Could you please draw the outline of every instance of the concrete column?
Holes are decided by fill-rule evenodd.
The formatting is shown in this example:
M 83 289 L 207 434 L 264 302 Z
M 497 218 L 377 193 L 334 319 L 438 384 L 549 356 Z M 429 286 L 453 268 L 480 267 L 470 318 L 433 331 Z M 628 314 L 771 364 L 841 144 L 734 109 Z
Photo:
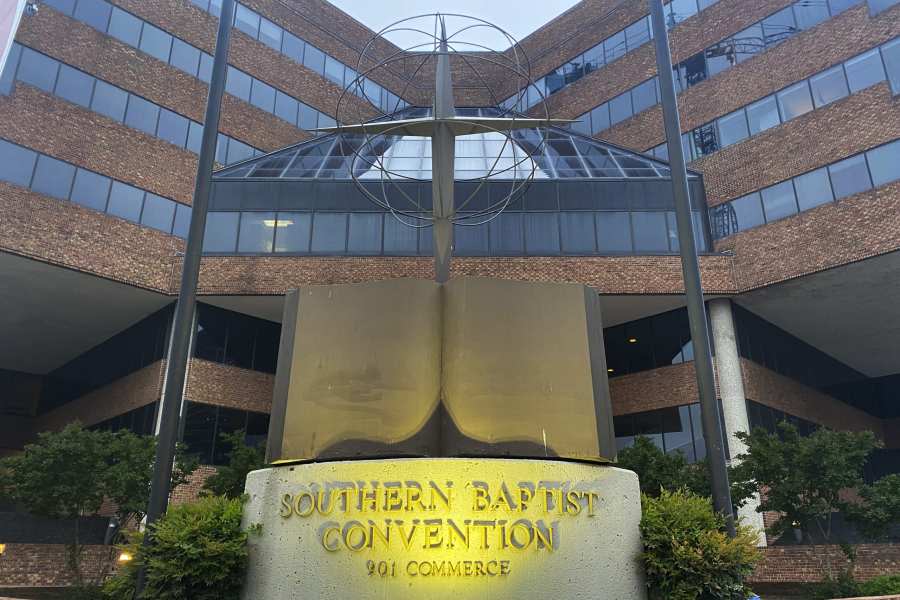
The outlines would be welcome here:
M 715 360 L 718 388 L 721 402 L 727 445 L 732 462 L 736 456 L 746 451 L 746 445 L 735 437 L 735 433 L 750 430 L 741 366 L 733 317 L 731 301 L 725 298 L 708 301 L 713 343 L 715 350 Z M 760 532 L 759 545 L 766 546 L 762 514 L 756 512 L 760 496 L 756 495 L 737 511 L 743 524 L 752 526 Z

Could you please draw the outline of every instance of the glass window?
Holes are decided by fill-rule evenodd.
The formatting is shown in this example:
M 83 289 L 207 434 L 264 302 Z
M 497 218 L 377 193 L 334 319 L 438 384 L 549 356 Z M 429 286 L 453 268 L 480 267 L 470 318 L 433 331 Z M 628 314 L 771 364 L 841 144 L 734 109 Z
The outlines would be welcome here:
M 728 146 L 739 142 L 748 137 L 749 133 L 746 115 L 743 109 L 742 109 L 723 117 L 718 120 L 719 133 L 721 146 Z
M 669 251 L 666 221 L 664 212 L 650 212 L 636 211 L 631 214 L 634 236 L 635 250 L 639 252 L 644 251 Z
M 172 234 L 182 238 L 187 238 L 191 217 L 191 207 L 178 203 L 176 203 L 176 211 Z
M 6 181 L 14 184 L 27 187 L 31 180 L 37 158 L 37 153 L 0 139 L 0 180 Z
M 715 123 L 710 123 L 693 130 L 692 134 L 695 158 L 699 158 L 715 152 L 721 147 L 718 138 L 716 130 Z
M 321 50 L 310 44 L 306 44 L 304 53 L 303 64 L 312 70 L 317 73 L 323 73 L 325 65 L 325 55 Z
M 213 61 L 212 56 L 205 52 L 201 52 L 199 69 L 197 75 L 200 80 L 208 84 L 211 80 Z
M 249 102 L 251 92 L 252 78 L 242 71 L 228 65 L 227 71 L 226 86 L 227 92 L 241 99 Z
M 747 113 L 750 135 L 754 135 L 765 130 L 776 126 L 781 123 L 776 100 L 774 96 L 770 96 L 759 101 L 747 107 Z
M 830 15 L 828 7 L 825 2 L 794 2 L 794 10 L 798 28 L 802 30 L 809 29 L 822 22 L 829 19 Z
M 347 213 L 329 213 L 319 212 L 314 215 L 313 220 L 311 251 L 318 253 L 344 253 L 346 246 L 347 224 Z
M 254 149 L 250 146 L 238 140 L 231 138 L 228 144 L 226 163 L 230 164 L 253 157 Z
M 260 23 L 259 40 L 274 50 L 279 52 L 281 51 L 282 37 L 283 29 L 277 25 L 266 19 L 262 18 Z
M 111 5 L 104 0 L 79 0 L 76 6 L 74 17 L 78 20 L 83 22 L 100 31 L 105 32 L 110 19 Z
M 761 194 L 766 221 L 770 222 L 796 214 L 798 210 L 792 182 L 789 180 L 761 190 Z
M 642 111 L 656 104 L 657 103 L 656 82 L 655 78 L 644 82 L 633 88 L 632 93 L 633 114 L 637 114 Z
M 489 222 L 491 253 L 495 255 L 520 255 L 524 253 L 524 234 L 522 213 L 502 212 L 499 217 Z
M 68 198 L 75 174 L 75 166 L 44 155 L 39 155 L 31 187 L 34 191 L 64 200 Z
M 89 107 L 93 90 L 94 78 L 87 74 L 66 65 L 60 65 L 60 70 L 55 90 L 56 95 L 69 101 L 85 107 Z
M 601 67 L 605 64 L 603 45 L 601 43 L 585 52 L 584 56 L 584 65 L 585 73 L 588 73 Z
M 113 181 L 109 201 L 107 208 L 107 213 L 135 222 L 139 222 L 141 213 L 144 191 L 124 183 L 117 181 Z
M 297 100 L 281 92 L 276 90 L 274 112 L 278 117 L 293 124 L 297 123 L 299 104 Z
M 139 47 L 142 25 L 142 21 L 131 14 L 122 10 L 113 6 L 108 29 L 108 34 L 133 47 Z
M 900 94 L 900 38 L 886 44 L 881 48 L 885 64 L 890 81 L 892 90 L 894 94 Z
M 839 65 L 810 78 L 810 84 L 813 98 L 816 108 L 829 104 L 848 95 L 848 87 L 842 66 Z
M 804 211 L 824 203 L 833 201 L 833 195 L 827 171 L 824 167 L 823 168 L 798 176 L 794 180 L 798 203 L 800 211 Z
M 125 123 L 130 126 L 150 134 L 155 134 L 157 124 L 159 116 L 160 107 L 137 96 L 131 95 L 128 101 L 128 105 L 125 119 Z
M 299 104 L 299 111 L 298 124 L 300 128 L 310 131 L 317 129 L 318 111 L 301 102 Z
M 150 24 L 145 22 L 143 26 L 140 45 L 140 49 L 164 62 L 168 62 L 172 45 L 172 36 L 164 31 Z
M 200 50 L 191 45 L 184 42 L 174 37 L 170 61 L 173 66 L 183 71 L 196 76 L 198 72 L 201 54 Z
M 625 92 L 609 101 L 610 117 L 611 124 L 614 125 L 627 119 L 633 115 L 631 101 L 631 96 L 629 92 Z
M 234 252 L 236 247 L 238 228 L 238 224 L 240 213 L 236 212 L 210 212 L 207 216 L 203 245 L 203 252 Z
M 39 88 L 47 92 L 52 93 L 56 79 L 59 64 L 56 60 L 34 51 L 27 47 L 23 47 L 22 53 L 16 79 Z
M 588 136 L 592 135 L 592 130 L 590 120 L 590 111 L 578 117 L 575 122 L 571 123 L 570 127 L 573 132 Z
M 880 186 L 896 180 L 900 178 L 900 141 L 895 141 L 870 151 L 866 153 L 871 174 L 874 186 Z
M 603 41 L 603 43 L 606 63 L 610 63 L 624 55 L 627 51 L 625 35 L 625 31 L 620 31 Z
M 274 212 L 243 212 L 241 215 L 238 242 L 238 252 L 255 253 L 271 253 L 273 248 L 273 241 L 276 228 L 276 217 Z
M 418 234 L 418 230 L 399 222 L 398 219 L 387 213 L 384 220 L 384 230 L 383 237 L 384 251 L 386 254 L 407 255 L 415 255 L 417 252 Z M 431 246 L 429 241 L 428 248 L 429 253 L 431 250 Z
M 124 119 L 128 96 L 127 92 L 102 81 L 97 80 L 95 84 L 94 94 L 91 103 L 91 109 L 97 112 L 120 122 Z
M 738 231 L 742 231 L 765 223 L 760 196 L 758 192 L 754 192 L 731 202 L 731 206 L 734 211 L 738 226 Z
M 79 168 L 76 174 L 71 194 L 71 200 L 76 203 L 89 208 L 100 211 L 105 211 L 111 183 L 110 179 L 104 176 Z
M 274 112 L 275 100 L 275 89 L 268 85 L 257 79 L 253 79 L 252 84 L 252 88 L 250 102 L 257 107 L 270 113 Z
M 676 66 L 680 83 L 680 89 L 684 90 L 690 87 L 698 84 L 707 78 L 707 73 L 704 54 L 705 53 L 701 52 L 683 61 Z
M 482 225 L 465 226 L 457 224 L 454 227 L 454 250 L 460 256 L 485 256 L 489 254 L 488 247 L 488 226 Z
M 734 58 L 737 63 L 743 62 L 764 51 L 765 47 L 764 37 L 761 23 L 756 23 L 735 35 L 732 39 L 733 43 Z
M 290 58 L 299 63 L 303 63 L 303 58 L 305 43 L 304 41 L 287 31 L 284 31 L 283 38 L 282 52 Z
M 780 11 L 771 15 L 762 21 L 766 44 L 769 45 L 777 44 L 791 36 L 797 31 L 792 9 L 788 6 Z
M 14 42 L 10 48 L 9 55 L 0 75 L 0 93 L 7 95 L 12 91 L 15 78 L 15 71 L 17 70 L 22 51 L 22 46 Z
M 698 11 L 696 0 L 672 0 L 664 10 L 667 14 L 669 22 L 669 27 L 679 23 L 696 14 Z
M 170 200 L 148 192 L 146 195 L 142 214 L 141 215 L 141 224 L 168 233 L 171 231 L 176 207 L 174 202 Z
M 275 229 L 275 239 L 274 248 L 275 252 L 298 253 L 305 253 L 309 251 L 311 217 L 310 213 L 300 213 L 282 212 L 277 214 L 277 225 Z
M 348 250 L 350 254 L 380 254 L 382 246 L 383 213 L 350 213 L 349 218 L 349 227 Z
M 831 179 L 835 197 L 837 199 L 870 189 L 871 185 L 864 155 L 857 155 L 831 165 L 828 169 Z
M 596 252 L 596 242 L 594 216 L 592 212 L 564 212 L 560 214 L 561 226 L 561 241 L 563 253 L 583 254 Z
M 790 120 L 806 113 L 813 109 L 808 83 L 804 81 L 787 88 L 777 94 L 782 116 L 786 122 Z
M 74 13 L 75 5 L 75 0 L 44 0 L 44 4 L 51 6 L 55 9 L 65 14 L 70 16 Z
M 596 213 L 596 222 L 599 252 L 632 252 L 632 243 L 630 217 L 628 212 L 618 212 L 605 211 Z
M 605 130 L 610 127 L 610 118 L 609 103 L 604 103 L 592 109 L 591 113 L 592 133 L 597 133 Z
M 625 35 L 628 51 L 634 49 L 642 45 L 650 40 L 649 22 L 647 18 L 642 18 L 626 28 L 625 31 Z
M 870 8 L 870 14 L 874 16 L 898 3 L 899 0 L 868 0 L 869 10 Z
M 325 55 L 324 72 L 325 77 L 339 85 L 343 85 L 344 73 L 344 65 L 340 62 L 330 56 Z
M 255 39 L 258 37 L 260 26 L 260 16 L 256 13 L 238 2 L 235 12 L 235 27 Z
M 184 117 L 164 108 L 160 112 L 157 136 L 180 147 L 184 147 L 186 144 L 190 121 Z
M 182 439 L 188 450 L 192 455 L 197 455 L 199 461 L 209 465 L 212 461 L 212 457 L 216 431 L 215 423 L 218 407 L 199 403 L 189 402 L 186 410 L 183 435 Z
M 728 69 L 737 62 L 734 43 L 731 39 L 729 39 L 712 46 L 705 51 L 708 77 L 711 77 L 719 73 Z
M 885 76 L 884 70 L 879 50 L 875 49 L 861 55 L 846 61 L 845 65 L 851 93 L 855 93 L 884 80 Z
M 203 130 L 203 126 L 196 122 L 190 120 L 186 148 L 195 153 L 199 154 L 201 143 Z
M 526 252 L 530 255 L 554 255 L 560 253 L 559 226 L 556 213 L 524 213 Z
M 830 7 L 831 5 L 832 14 L 836 15 L 848 9 L 861 3 L 864 0 L 828 0 Z

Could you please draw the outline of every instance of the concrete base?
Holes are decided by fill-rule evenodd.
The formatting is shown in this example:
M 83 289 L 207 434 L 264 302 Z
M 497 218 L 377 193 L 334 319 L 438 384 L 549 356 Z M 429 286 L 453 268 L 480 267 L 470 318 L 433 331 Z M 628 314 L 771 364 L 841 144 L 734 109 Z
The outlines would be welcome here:
M 633 472 L 601 465 L 543 460 L 435 458 L 333 462 L 274 467 L 249 473 L 246 490 L 250 498 L 244 512 L 244 526 L 250 529 L 250 562 L 243 599 L 392 599 L 417 598 L 465 600 L 470 599 L 645 599 L 644 575 L 640 563 L 640 496 L 637 476 Z

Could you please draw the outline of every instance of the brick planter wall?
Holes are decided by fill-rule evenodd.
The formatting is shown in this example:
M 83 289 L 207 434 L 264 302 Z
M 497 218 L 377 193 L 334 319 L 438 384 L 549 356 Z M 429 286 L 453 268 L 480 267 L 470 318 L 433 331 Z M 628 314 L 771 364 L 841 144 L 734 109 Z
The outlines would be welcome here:
M 63 544 L 29 544 L 9 543 L 0 558 L 0 586 L 15 587 L 45 587 L 74 585 L 77 581 L 68 567 L 68 546 Z M 112 546 L 92 545 L 83 547 L 81 571 L 85 582 L 90 583 L 98 582 L 104 573 L 108 575 L 114 571 L 117 554 Z
M 803 546 L 771 546 L 764 549 L 764 558 L 758 565 L 750 579 L 750 583 L 763 584 L 804 583 L 820 582 L 830 569 L 835 573 L 846 567 L 848 563 L 839 545 L 805 545 Z M 890 544 L 861 544 L 856 547 L 858 552 L 855 573 L 857 580 L 868 580 L 881 575 L 900 573 L 900 544 Z

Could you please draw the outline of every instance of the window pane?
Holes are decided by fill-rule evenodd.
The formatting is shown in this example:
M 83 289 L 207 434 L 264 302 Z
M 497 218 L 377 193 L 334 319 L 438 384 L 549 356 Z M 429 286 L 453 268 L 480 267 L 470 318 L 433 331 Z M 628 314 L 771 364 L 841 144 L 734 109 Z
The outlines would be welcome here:
M 707 76 L 704 54 L 705 53 L 701 52 L 676 65 L 682 90 L 695 85 L 705 80 Z
M 167 233 L 171 231 L 176 207 L 174 202 L 170 200 L 148 192 L 146 195 L 142 214 L 141 215 L 141 224 Z
M 864 156 L 858 155 L 844 160 L 828 167 L 836 200 L 871 188 L 871 184 Z
M 288 122 L 295 124 L 297 123 L 299 104 L 297 100 L 281 92 L 276 90 L 274 113 L 280 118 Z
M 120 122 L 124 119 L 128 96 L 125 91 L 97 79 L 95 86 L 93 98 L 91 102 L 91 107 L 94 111 L 107 116 L 115 120 Z
M 300 128 L 312 131 L 317 128 L 318 112 L 302 102 L 299 105 L 299 113 L 298 124 Z
M 664 212 L 639 212 L 632 212 L 632 224 L 634 233 L 635 251 L 668 251 L 669 248 L 665 215 Z
M 672 0 L 668 7 L 664 9 L 669 19 L 669 27 L 681 22 L 697 13 L 698 10 L 696 0 Z
M 614 98 L 609 102 L 610 114 L 610 120 L 613 125 L 625 120 L 632 116 L 631 94 L 627 92 Z
M 324 73 L 325 77 L 338 84 L 339 85 L 343 85 L 344 73 L 344 65 L 340 62 L 330 56 L 325 56 L 325 62 Z
M 596 246 L 594 216 L 592 212 L 564 212 L 560 214 L 561 224 L 561 240 L 563 253 L 596 253 Z
M 116 7 L 113 6 L 108 29 L 108 34 L 133 47 L 138 47 L 139 45 L 142 26 L 142 21 L 136 17 Z
M 848 88 L 842 65 L 837 66 L 811 78 L 810 82 L 813 98 L 816 108 L 823 106 L 842 98 L 848 95 Z
M 873 50 L 845 62 L 850 90 L 854 93 L 884 80 L 885 76 L 880 54 L 878 49 Z
M 520 255 L 524 253 L 524 226 L 522 213 L 502 212 L 500 216 L 489 223 L 490 235 L 491 253 L 495 255 Z
M 379 213 L 350 213 L 348 248 L 349 254 L 377 254 L 381 253 L 382 239 L 383 215 Z
M 633 88 L 632 93 L 633 113 L 636 114 L 656 104 L 657 103 L 656 88 L 656 84 L 655 79 L 651 79 Z
M 255 39 L 258 37 L 260 22 L 260 16 L 256 13 L 241 4 L 237 4 L 235 12 L 235 27 Z
M 807 82 L 803 81 L 778 93 L 778 99 L 782 114 L 785 121 L 789 120 L 813 110 L 812 102 Z
M 718 122 L 721 147 L 727 146 L 741 141 L 749 135 L 747 120 L 743 109 L 720 118 Z
M 882 46 L 882 53 L 891 84 L 893 94 L 900 94 L 900 38 Z
M 306 44 L 304 53 L 303 64 L 315 72 L 320 73 L 324 73 L 325 60 L 325 56 L 323 52 L 311 44 Z
M 176 210 L 173 228 L 173 234 L 182 238 L 187 238 L 191 216 L 191 207 L 178 203 L 176 203 Z
M 627 45 L 629 51 L 642 45 L 650 40 L 649 24 L 647 18 L 643 18 L 624 29 Z
M 604 103 L 594 108 L 591 112 L 592 133 L 597 133 L 605 130 L 610 127 L 610 118 L 609 103 Z
M 793 5 L 799 29 L 804 30 L 811 28 L 820 23 L 830 18 L 828 7 L 825 2 L 797 2 Z
M 316 213 L 313 218 L 313 227 L 311 251 L 321 253 L 344 253 L 346 244 L 347 226 L 347 215 L 343 213 Z
M 180 147 L 184 147 L 186 143 L 190 121 L 184 117 L 166 109 L 161 109 L 159 120 L 157 136 Z
M 74 15 L 76 19 L 81 21 L 100 31 L 105 32 L 110 18 L 111 6 L 104 0 L 79 0 Z
M 731 202 L 736 218 L 739 232 L 765 223 L 761 201 L 759 193 L 755 192 L 746 196 L 737 199 Z
M 790 216 L 798 212 L 792 182 L 787 181 L 764 189 L 761 192 L 766 221 L 769 222 Z
M 211 80 L 213 61 L 212 56 L 205 52 L 201 52 L 199 69 L 197 75 L 200 80 L 208 84 Z
M 259 80 L 255 78 L 252 82 L 252 88 L 250 102 L 257 107 L 270 113 L 274 112 L 275 100 L 275 89 Z
M 272 253 L 274 235 L 276 227 L 276 218 L 274 212 L 243 212 L 241 216 L 238 243 L 238 252 L 257 253 Z
M 632 252 L 632 239 L 629 212 L 607 212 L 596 212 L 596 222 L 599 252 Z
M 201 54 L 200 50 L 188 44 L 177 38 L 174 37 L 170 62 L 173 66 L 183 71 L 196 76 L 198 72 Z
M 212 457 L 215 434 L 215 423 L 218 407 L 193 402 L 189 402 L 186 411 L 183 436 L 183 441 L 191 455 L 197 455 L 199 461 L 205 464 L 211 464 Z
M 107 213 L 121 217 L 134 222 L 139 222 L 144 194 L 143 190 L 134 187 L 117 181 L 113 181 L 109 201 L 107 208 Z
M 232 138 L 228 144 L 226 163 L 230 164 L 253 157 L 253 148 L 250 146 Z
M 527 254 L 534 256 L 535 255 L 559 254 L 560 250 L 559 235 L 559 227 L 556 213 L 526 213 L 524 217 L 525 221 L 525 235 Z
M 605 62 L 609 63 L 617 59 L 626 53 L 626 46 L 625 33 L 623 30 L 604 40 Z
M 386 214 L 384 220 L 384 232 L 383 236 L 384 250 L 385 254 L 412 255 L 417 254 L 418 234 L 418 230 L 399 222 L 396 218 L 389 214 Z M 428 253 L 432 250 L 429 242 L 428 249 Z
M 797 31 L 792 9 L 788 6 L 780 11 L 764 19 L 762 23 L 767 46 L 777 44 L 791 36 Z
M 761 23 L 757 23 L 736 34 L 732 39 L 734 43 L 735 61 L 739 63 L 743 62 L 766 50 L 763 31 Z
M 303 58 L 303 54 L 305 42 L 289 32 L 285 31 L 283 37 L 283 41 L 282 52 L 287 56 L 297 62 L 302 64 Z
M 145 22 L 143 28 L 140 45 L 140 49 L 164 62 L 168 62 L 172 44 L 172 36 L 160 29 L 150 24 Z
M 210 212 L 207 216 L 203 245 L 203 252 L 234 252 L 236 245 L 238 229 L 239 213 L 235 212 Z
M 276 51 L 281 51 L 282 35 L 282 28 L 268 20 L 262 17 L 260 25 L 259 40 Z
M 692 133 L 694 152 L 694 157 L 699 158 L 717 151 L 720 146 L 714 122 L 694 129 Z
M 56 85 L 55 94 L 69 101 L 85 107 L 89 106 L 94 84 L 94 78 L 87 74 L 66 65 L 60 65 L 60 71 Z
M 51 6 L 55 9 L 65 14 L 70 16 L 74 13 L 75 5 L 75 0 L 44 0 L 44 4 Z
M 187 144 L 187 149 L 195 153 L 199 154 L 202 138 L 203 126 L 197 122 L 191 121 L 189 125 Z
M 705 52 L 708 76 L 711 77 L 730 68 L 737 62 L 734 43 L 730 39 L 719 43 L 709 48 Z
M 231 94 L 241 99 L 249 102 L 251 91 L 251 77 L 245 73 L 228 65 L 226 83 L 226 91 Z
M 23 47 L 22 54 L 17 74 L 17 79 L 46 91 L 52 93 L 56 79 L 59 63 L 55 60 L 49 57 L 34 51 L 27 47 Z
M 125 121 L 126 124 L 130 126 L 150 134 L 155 134 L 160 108 L 156 105 L 132 94 L 129 99 Z
M 458 224 L 454 226 L 454 250 L 460 256 L 485 256 L 489 254 L 488 245 L 488 227 L 485 225 L 464 226 Z
M 796 177 L 794 181 L 800 211 L 804 211 L 819 205 L 833 200 L 833 196 L 826 168 L 822 168 Z
M 750 134 L 754 135 L 760 132 L 780 124 L 780 119 L 775 97 L 773 96 L 759 101 L 747 107 L 747 112 Z
M 37 165 L 31 185 L 34 191 L 64 200 L 68 198 L 75 173 L 75 167 L 69 164 L 41 154 L 38 158 Z
M 575 122 L 571 124 L 571 130 L 576 133 L 581 133 L 579 134 L 590 136 L 592 132 L 590 121 L 590 114 L 589 112 L 579 116 Z
M 310 213 L 300 213 L 282 212 L 277 215 L 278 223 L 276 228 L 274 248 L 275 252 L 281 252 L 304 253 L 309 251 L 311 217 Z
M 866 153 L 874 185 L 879 186 L 900 179 L 900 141 L 896 141 Z
M 70 196 L 72 201 L 86 207 L 101 211 L 105 211 L 111 183 L 110 179 L 104 176 L 79 168 L 76 174 L 72 191 Z
M 37 158 L 37 153 L 2 140 L 0 140 L 0 180 L 6 181 L 21 186 L 28 186 L 30 182 Z

